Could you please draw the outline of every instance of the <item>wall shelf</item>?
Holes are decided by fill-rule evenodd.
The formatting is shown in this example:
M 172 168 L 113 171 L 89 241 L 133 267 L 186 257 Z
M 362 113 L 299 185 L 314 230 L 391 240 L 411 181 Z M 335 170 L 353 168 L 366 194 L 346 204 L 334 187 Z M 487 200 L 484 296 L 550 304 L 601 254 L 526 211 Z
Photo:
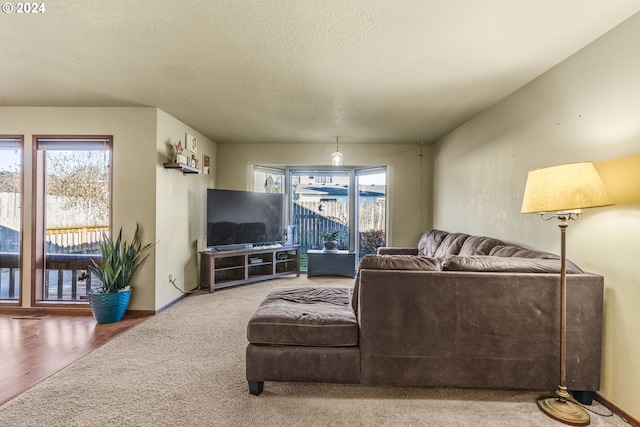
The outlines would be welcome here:
M 165 169 L 172 169 L 179 170 L 183 172 L 183 174 L 199 174 L 200 170 L 182 163 L 164 163 L 163 165 Z

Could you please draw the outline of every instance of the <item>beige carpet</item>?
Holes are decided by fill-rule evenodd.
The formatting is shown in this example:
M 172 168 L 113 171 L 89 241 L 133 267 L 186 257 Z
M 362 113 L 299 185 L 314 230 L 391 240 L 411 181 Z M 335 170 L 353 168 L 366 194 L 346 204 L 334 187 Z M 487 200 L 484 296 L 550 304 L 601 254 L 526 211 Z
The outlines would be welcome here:
M 264 392 L 258 397 L 249 395 L 245 377 L 246 323 L 266 293 L 276 286 L 331 285 L 351 286 L 354 280 L 328 277 L 299 277 L 260 283 L 208 293 L 193 294 L 110 342 L 0 407 L 0 426 L 350 426 L 562 426 L 538 411 L 536 404 L 537 392 L 464 389 L 373 387 L 346 385 L 266 382 Z M 617 416 L 606 418 L 592 415 L 592 426 L 628 426 Z M 593 409 L 607 413 L 606 408 L 596 404 Z

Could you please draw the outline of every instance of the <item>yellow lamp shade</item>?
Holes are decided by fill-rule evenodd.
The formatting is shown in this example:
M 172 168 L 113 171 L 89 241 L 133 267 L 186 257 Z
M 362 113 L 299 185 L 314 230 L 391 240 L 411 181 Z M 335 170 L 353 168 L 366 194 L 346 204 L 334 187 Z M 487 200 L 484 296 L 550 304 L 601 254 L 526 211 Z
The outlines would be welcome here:
M 522 203 L 521 213 L 531 213 L 552 212 L 574 210 L 612 205 L 613 204 L 599 175 L 591 162 L 582 162 L 556 166 L 529 171 Z

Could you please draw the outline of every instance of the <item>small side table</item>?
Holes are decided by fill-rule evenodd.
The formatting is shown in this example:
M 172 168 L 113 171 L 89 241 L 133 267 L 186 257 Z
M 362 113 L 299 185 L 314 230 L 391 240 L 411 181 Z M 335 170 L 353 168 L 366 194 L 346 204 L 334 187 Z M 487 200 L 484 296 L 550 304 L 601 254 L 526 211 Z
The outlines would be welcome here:
M 356 257 L 355 252 L 350 252 L 346 250 L 341 250 L 337 252 L 324 252 L 321 250 L 308 250 L 307 253 L 308 258 L 307 277 L 322 275 L 331 275 L 346 276 L 355 278 L 356 272 Z

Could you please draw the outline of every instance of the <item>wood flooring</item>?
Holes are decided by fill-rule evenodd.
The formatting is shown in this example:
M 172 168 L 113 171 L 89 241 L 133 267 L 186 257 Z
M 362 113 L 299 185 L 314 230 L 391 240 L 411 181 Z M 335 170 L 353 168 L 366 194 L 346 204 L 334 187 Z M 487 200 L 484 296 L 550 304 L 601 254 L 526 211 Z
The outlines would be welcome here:
M 73 315 L 51 314 L 47 316 L 28 314 L 4 313 L 0 312 L 0 405 L 14 397 L 68 365 L 79 359 L 123 332 L 131 328 L 150 317 L 150 315 L 132 314 L 127 313 L 122 321 L 110 324 L 97 324 L 92 315 Z

